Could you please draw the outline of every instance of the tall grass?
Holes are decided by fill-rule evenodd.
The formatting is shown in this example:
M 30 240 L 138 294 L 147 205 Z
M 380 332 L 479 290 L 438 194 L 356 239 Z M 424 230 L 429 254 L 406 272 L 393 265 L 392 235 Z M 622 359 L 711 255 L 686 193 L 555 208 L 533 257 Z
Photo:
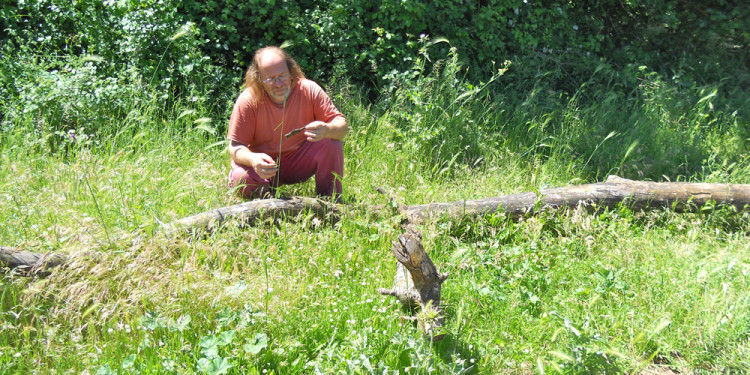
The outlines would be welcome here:
M 400 217 L 370 209 L 391 199 L 373 191 L 376 186 L 391 191 L 397 202 L 407 204 L 472 199 L 599 180 L 610 172 L 633 178 L 748 183 L 746 125 L 741 118 L 716 107 L 712 88 L 695 88 L 686 99 L 669 94 L 670 84 L 648 75 L 663 88 L 644 86 L 638 95 L 602 95 L 584 90 L 572 96 L 532 90 L 519 106 L 503 93 L 503 75 L 482 86 L 464 81 L 457 59 L 439 64 L 431 76 L 404 85 L 381 102 L 370 105 L 356 96 L 356 89 L 342 85 L 332 95 L 353 127 L 346 141 L 345 193 L 349 203 L 339 224 L 319 226 L 309 217 L 257 224 L 247 229 L 232 221 L 211 235 L 166 237 L 159 225 L 188 215 L 240 202 L 225 186 L 228 158 L 224 151 L 222 119 L 211 117 L 221 111 L 199 101 L 178 100 L 166 108 L 160 99 L 130 101 L 106 118 L 108 131 L 56 138 L 56 148 L 37 147 L 28 132 L 38 119 L 33 112 L 8 118 L 0 145 L 0 244 L 40 252 L 67 252 L 72 260 L 45 278 L 25 278 L 7 273 L 0 282 L 0 372 L 5 373 L 360 373 L 635 373 L 667 366 L 677 371 L 746 372 L 750 370 L 749 248 L 750 216 L 719 209 L 696 214 L 640 213 L 623 208 L 591 214 L 581 211 L 550 213 L 514 223 L 501 214 L 480 218 L 440 218 L 421 225 L 426 247 L 439 269 L 452 275 L 443 286 L 447 340 L 426 342 L 395 300 L 377 295 L 377 287 L 390 287 L 396 266 L 389 247 L 400 231 Z M 309 183 L 285 188 L 288 195 L 313 194 Z

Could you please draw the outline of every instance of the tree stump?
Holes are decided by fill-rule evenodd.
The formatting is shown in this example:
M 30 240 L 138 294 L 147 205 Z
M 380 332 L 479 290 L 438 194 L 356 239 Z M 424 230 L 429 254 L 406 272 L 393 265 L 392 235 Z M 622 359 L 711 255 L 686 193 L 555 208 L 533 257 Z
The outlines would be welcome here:
M 393 289 L 379 289 L 380 294 L 396 296 L 405 307 L 413 308 L 418 306 L 420 310 L 416 317 L 409 320 L 416 320 L 424 335 L 434 341 L 440 340 L 445 336 L 442 331 L 443 321 L 440 303 L 441 285 L 448 277 L 448 273 L 439 273 L 433 262 L 423 248 L 421 235 L 417 232 L 410 230 L 405 234 L 399 235 L 398 240 L 393 242 L 392 252 L 398 261 Z

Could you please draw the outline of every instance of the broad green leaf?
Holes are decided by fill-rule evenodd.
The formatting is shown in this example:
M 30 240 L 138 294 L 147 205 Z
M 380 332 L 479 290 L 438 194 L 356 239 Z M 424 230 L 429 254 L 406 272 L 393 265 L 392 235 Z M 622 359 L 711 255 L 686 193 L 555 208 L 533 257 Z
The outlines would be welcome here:
M 117 373 L 110 368 L 108 364 L 105 364 L 105 365 L 101 367 L 97 370 L 96 375 L 116 375 Z
M 216 358 L 212 359 L 205 358 L 201 358 L 198 362 L 197 366 L 199 372 L 204 373 L 210 375 L 217 375 L 226 374 L 233 366 L 231 362 L 225 358 Z
M 189 315 L 183 315 L 178 318 L 176 322 L 172 322 L 170 325 L 170 331 L 174 332 L 177 331 L 181 332 L 187 329 L 189 324 L 191 321 L 191 316 Z
M 130 354 L 123 360 L 122 365 L 122 369 L 126 370 L 131 368 L 134 367 L 135 361 L 138 355 L 134 354 Z
M 208 348 L 217 345 L 219 341 L 216 335 L 211 335 L 207 336 L 203 336 L 199 342 L 199 346 L 203 348 Z
M 221 333 L 218 338 L 218 341 L 217 345 L 219 346 L 223 346 L 231 344 L 232 341 L 234 336 L 234 330 L 230 330 Z
M 247 289 L 247 284 L 243 281 L 245 280 L 241 280 L 230 286 L 225 288 L 225 292 L 230 296 L 232 297 L 236 297 L 240 295 Z
M 249 343 L 244 346 L 244 350 L 247 352 L 255 355 L 268 346 L 268 339 L 267 335 L 263 333 L 258 333 L 260 334 L 256 334 L 255 338 L 252 343 Z

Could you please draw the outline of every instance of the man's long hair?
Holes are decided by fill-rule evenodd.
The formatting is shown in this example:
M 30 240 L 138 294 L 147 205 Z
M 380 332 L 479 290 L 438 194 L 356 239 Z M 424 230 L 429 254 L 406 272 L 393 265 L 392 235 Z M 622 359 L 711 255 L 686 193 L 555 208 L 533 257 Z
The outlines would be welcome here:
M 257 50 L 254 55 L 252 63 L 245 74 L 244 85 L 245 88 L 249 88 L 251 91 L 254 103 L 257 103 L 263 96 L 264 91 L 260 79 L 259 64 L 260 56 L 267 52 L 272 52 L 276 53 L 282 57 L 286 63 L 291 76 L 290 84 L 293 88 L 299 80 L 306 78 L 302 70 L 298 64 L 286 51 L 279 47 L 273 46 L 269 46 Z

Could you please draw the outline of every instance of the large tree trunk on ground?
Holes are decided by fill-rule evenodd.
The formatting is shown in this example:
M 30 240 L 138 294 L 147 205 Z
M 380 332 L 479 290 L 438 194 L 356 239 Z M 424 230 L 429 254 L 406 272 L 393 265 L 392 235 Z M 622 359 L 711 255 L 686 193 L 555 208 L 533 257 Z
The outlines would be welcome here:
M 581 206 L 591 212 L 601 208 L 613 208 L 622 203 L 627 203 L 635 210 L 649 210 L 661 208 L 667 208 L 677 212 L 694 212 L 705 206 L 710 201 L 720 205 L 734 206 L 739 212 L 750 207 L 750 185 L 697 183 L 660 183 L 629 180 L 610 175 L 606 182 L 546 189 L 535 192 L 520 193 L 484 199 L 408 206 L 404 206 L 403 210 L 409 222 L 415 224 L 422 222 L 427 218 L 444 215 L 453 216 L 480 216 L 497 212 L 505 212 L 512 220 L 535 215 L 537 209 L 542 210 Z
M 539 192 L 520 193 L 491 198 L 443 203 L 435 203 L 400 207 L 407 217 L 406 225 L 419 223 L 430 217 L 445 215 L 456 216 L 480 216 L 501 211 L 515 219 L 535 215 L 539 210 L 581 206 L 591 211 L 601 208 L 613 208 L 622 203 L 627 203 L 637 210 L 648 210 L 660 208 L 672 209 L 677 212 L 689 212 L 699 210 L 711 201 L 719 206 L 728 205 L 742 211 L 750 207 L 750 185 L 695 183 L 662 183 L 627 180 L 611 175 L 606 182 L 539 190 Z M 272 199 L 251 201 L 206 212 L 182 219 L 166 225 L 164 231 L 171 234 L 179 230 L 191 231 L 214 228 L 230 218 L 247 222 L 285 215 L 294 216 L 304 212 L 310 212 L 322 219 L 336 220 L 337 206 L 314 198 L 295 197 L 291 199 Z M 26 253 L 18 255 L 5 248 L 5 255 L 0 258 L 0 265 L 17 267 L 22 266 L 32 269 L 39 266 L 39 260 L 57 259 L 57 254 Z M 55 261 L 46 263 L 47 268 L 63 263 Z

